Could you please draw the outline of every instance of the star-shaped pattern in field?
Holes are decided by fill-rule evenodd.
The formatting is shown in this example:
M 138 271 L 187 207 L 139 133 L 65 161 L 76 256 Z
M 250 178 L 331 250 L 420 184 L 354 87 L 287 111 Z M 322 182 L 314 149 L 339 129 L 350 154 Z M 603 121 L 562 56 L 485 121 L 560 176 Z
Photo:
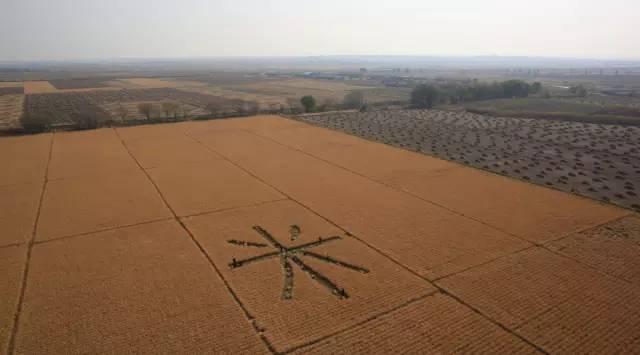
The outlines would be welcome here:
M 307 264 L 301 259 L 304 257 L 309 257 L 355 271 L 363 273 L 369 273 L 368 269 L 346 262 L 336 259 L 327 255 L 322 255 L 309 250 L 321 245 L 343 239 L 338 236 L 334 236 L 326 238 L 319 237 L 317 240 L 290 247 L 287 247 L 274 238 L 268 231 L 259 226 L 252 227 L 267 243 L 262 243 L 234 240 L 228 240 L 228 243 L 239 246 L 257 248 L 271 248 L 275 250 L 252 257 L 240 260 L 233 258 L 229 265 L 230 268 L 235 269 L 254 263 L 279 257 L 284 275 L 284 284 L 282 294 L 283 299 L 288 300 L 292 298 L 293 294 L 294 274 L 293 265 L 297 265 L 300 269 L 314 280 L 324 287 L 332 294 L 340 299 L 350 298 L 345 289 L 339 286 L 327 277 Z M 295 241 L 301 233 L 300 227 L 296 225 L 291 225 L 289 231 L 291 241 Z

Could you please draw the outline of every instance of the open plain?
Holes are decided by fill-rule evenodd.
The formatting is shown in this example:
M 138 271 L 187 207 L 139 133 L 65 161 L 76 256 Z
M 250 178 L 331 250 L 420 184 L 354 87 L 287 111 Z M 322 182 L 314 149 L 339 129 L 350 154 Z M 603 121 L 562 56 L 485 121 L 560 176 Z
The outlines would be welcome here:
M 280 353 L 635 353 L 640 347 L 640 279 L 637 256 L 640 251 L 640 217 L 633 210 L 576 195 L 583 194 L 635 209 L 638 168 L 639 130 L 558 123 L 551 134 L 535 121 L 498 119 L 416 111 L 400 114 L 394 123 L 385 121 L 385 113 L 304 116 L 296 120 L 273 116 L 201 121 L 0 138 L 0 344 L 0 353 Z M 305 123 L 301 120 L 391 144 L 386 145 Z M 389 145 L 437 155 L 443 160 Z M 592 140 L 593 133 L 610 139 Z

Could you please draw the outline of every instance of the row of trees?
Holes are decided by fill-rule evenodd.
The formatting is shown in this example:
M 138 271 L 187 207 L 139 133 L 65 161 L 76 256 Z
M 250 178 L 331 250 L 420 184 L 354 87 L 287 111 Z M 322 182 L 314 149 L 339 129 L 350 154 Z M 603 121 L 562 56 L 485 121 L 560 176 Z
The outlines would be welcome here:
M 197 107 L 176 102 L 169 101 L 158 104 L 152 103 L 139 103 L 136 110 L 147 119 L 162 117 L 165 118 L 171 118 L 175 120 L 191 118 L 198 109 Z M 243 114 L 257 114 L 260 110 L 260 106 L 258 102 L 241 100 L 226 100 L 228 101 L 211 102 L 206 104 L 203 108 L 209 115 L 215 117 L 229 115 L 230 113 Z M 125 107 L 121 105 L 118 109 L 118 116 L 124 121 L 129 117 L 129 110 Z
M 266 107 L 262 107 L 257 101 L 243 100 L 239 99 L 208 103 L 204 108 L 207 112 L 209 116 L 217 117 L 226 116 L 230 114 L 252 115 L 260 113 L 261 111 L 286 113 L 317 112 L 322 112 L 340 109 L 361 109 L 366 106 L 364 95 L 362 91 L 354 91 L 346 94 L 341 104 L 333 98 L 326 98 L 320 103 L 317 102 L 316 98 L 310 95 L 306 95 L 299 99 L 293 98 L 287 98 L 286 103 L 271 104 Z M 172 118 L 176 120 L 190 118 L 196 108 L 192 106 L 170 101 L 159 103 L 141 103 L 137 105 L 137 111 L 147 119 L 158 118 Z M 119 117 L 123 122 L 129 118 L 130 113 L 125 106 L 121 106 L 116 110 Z
M 327 98 L 319 105 L 314 97 L 310 95 L 304 96 L 300 99 L 300 103 L 304 109 L 305 112 L 321 112 L 340 109 L 349 109 L 366 110 L 366 103 L 364 93 L 356 90 L 350 92 L 344 96 L 342 103 L 339 103 L 335 100 L 331 98 Z
M 519 80 L 509 80 L 504 82 L 482 83 L 476 82 L 472 85 L 450 84 L 437 85 L 421 84 L 415 87 L 411 95 L 411 103 L 413 107 L 420 108 L 431 108 L 438 103 L 451 103 L 456 104 L 460 102 L 483 100 L 503 98 L 520 98 L 541 92 L 543 86 L 537 82 L 532 84 Z

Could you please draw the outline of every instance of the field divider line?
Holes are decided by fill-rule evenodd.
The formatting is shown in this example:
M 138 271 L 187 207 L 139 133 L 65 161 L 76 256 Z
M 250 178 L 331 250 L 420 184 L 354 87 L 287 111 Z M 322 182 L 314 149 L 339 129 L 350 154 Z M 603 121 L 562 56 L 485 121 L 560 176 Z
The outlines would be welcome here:
M 483 225 L 521 240 L 529 244 L 539 246 L 537 242 L 532 241 L 492 225 L 476 218 L 454 210 L 436 202 L 429 200 L 417 195 L 381 181 L 376 180 L 370 177 L 352 170 L 346 167 L 337 164 L 330 161 L 314 155 L 305 151 L 278 141 L 270 137 L 264 136 L 254 132 L 246 130 L 243 131 L 277 144 L 289 149 L 293 150 L 330 165 L 366 179 L 373 183 L 378 184 L 391 189 L 395 191 L 412 197 L 427 203 L 446 210 L 452 213 L 467 219 L 472 220 Z M 470 167 L 462 165 L 465 169 Z M 386 145 L 385 145 L 387 147 L 391 147 Z
M 440 276 L 430 279 L 434 283 L 447 278 L 460 274 L 473 269 L 478 268 L 483 266 L 505 258 L 509 257 L 537 248 L 541 248 L 540 246 L 534 245 L 530 245 L 520 249 L 516 250 L 510 253 L 499 256 L 483 262 L 478 264 L 473 265 L 457 271 L 452 272 L 448 274 Z
M 255 203 L 249 204 L 233 207 L 217 209 L 191 214 L 190 215 L 178 216 L 178 218 L 183 219 L 219 213 L 236 210 L 237 209 L 249 208 L 254 207 L 258 207 L 260 206 L 290 200 L 287 198 L 278 198 L 278 199 L 263 201 Z
M 290 198 L 343 231 L 348 235 L 358 240 L 402 268 L 432 285 L 441 292 L 457 301 L 459 303 L 473 311 L 513 336 L 528 344 L 540 352 L 546 354 L 548 353 L 537 345 L 528 339 L 512 330 L 505 325 L 483 313 L 477 309 L 438 285 L 436 283 L 420 274 L 393 257 L 357 236 L 349 232 L 329 219 L 323 216 L 309 207 L 289 196 Z M 362 177 L 368 180 L 382 185 L 413 197 L 413 195 L 405 191 L 400 190 L 374 180 L 368 177 L 332 163 L 296 148 L 287 146 L 287 145 L 274 140 L 251 131 L 245 130 L 246 132 L 258 137 L 271 141 L 284 147 L 304 154 L 314 159 L 320 160 L 326 163 Z M 504 257 L 523 251 L 524 249 L 541 246 L 514 235 L 513 236 L 517 238 L 523 240 L 530 245 L 526 248 L 501 256 Z M 415 197 L 419 199 L 445 209 L 450 209 L 421 198 Z M 478 220 L 477 222 L 502 232 L 501 230 Z M 455 211 L 451 212 L 466 218 L 473 220 L 473 218 L 466 216 Z M 513 235 L 511 233 L 503 232 L 509 235 Z
M 493 259 L 493 261 L 509 256 L 527 249 L 532 246 L 540 247 L 554 254 L 568 259 L 602 273 L 628 283 L 629 281 L 612 274 L 607 273 L 581 261 L 559 253 L 548 248 L 545 244 L 566 238 L 578 233 L 593 229 L 635 214 L 632 210 L 622 216 L 612 218 L 596 225 L 592 225 L 569 232 L 561 234 L 559 237 L 541 242 L 532 241 L 523 237 L 487 223 L 481 220 L 449 208 L 436 202 L 428 200 L 420 196 L 404 190 L 400 189 L 381 181 L 376 180 L 347 168 L 334 163 L 297 148 L 293 147 L 270 138 L 248 130 L 243 130 L 246 132 L 278 144 L 282 146 L 302 153 L 331 165 L 362 177 L 397 191 L 414 197 L 425 202 L 435 205 L 455 214 L 472 220 L 491 228 L 521 240 L 531 245 L 529 246 Z M 601 202 L 592 200 L 580 195 L 570 194 L 572 195 L 598 204 L 602 204 Z M 460 273 L 460 271 L 432 280 L 434 281 Z M 476 169 L 465 165 L 454 162 L 463 168 L 472 169 Z M 378 142 L 374 142 L 393 148 L 402 149 Z M 554 189 L 554 190 L 566 193 L 565 191 Z M 335 131 L 339 133 L 346 134 L 345 132 Z M 474 268 L 470 267 L 463 271 Z M 357 139 L 362 137 L 355 136 Z M 507 176 L 496 174 L 503 177 Z M 317 126 L 311 125 L 315 128 Z M 318 127 L 325 129 L 324 127 Z M 614 207 L 619 208 L 619 206 Z
M 85 232 L 74 234 L 53 238 L 42 240 L 38 240 L 34 241 L 34 245 L 46 244 L 59 241 L 86 236 L 92 236 L 90 235 L 121 229 L 138 226 L 156 223 L 158 222 L 172 220 L 174 217 L 165 217 L 163 218 L 153 219 L 147 221 L 110 227 L 93 231 Z
M 19 242 L 15 243 L 12 243 L 0 246 L 0 249 L 6 248 L 17 247 L 29 243 L 27 242 Z
M 573 231 L 565 233 L 560 236 L 556 238 L 550 239 L 543 242 L 540 244 L 547 244 L 555 242 L 572 236 L 576 234 L 585 232 L 594 229 L 601 227 L 607 224 L 616 222 L 630 216 L 636 215 L 637 214 L 631 211 L 630 212 L 621 216 L 615 217 L 598 224 L 592 225 L 577 229 Z
M 218 154 L 226 160 L 274 189 L 306 209 L 342 231 L 348 236 L 353 238 L 379 254 L 401 268 L 436 288 L 436 290 L 450 297 L 462 305 L 470 309 L 482 317 L 505 331 L 515 337 L 526 343 L 542 353 L 547 354 L 547 352 L 523 336 L 515 332 L 504 325 L 485 314 L 458 298 L 449 293 L 449 292 L 433 282 L 402 263 L 383 251 L 375 247 L 361 238 L 351 233 L 341 226 L 289 195 L 257 176 L 219 152 L 214 150 L 197 139 L 185 133 L 188 136 L 206 148 Z M 343 333 L 343 329 L 335 334 Z M 282 145 L 290 150 L 286 145 Z M 261 136 L 253 134 L 257 137 Z
M 225 286 L 228 292 L 243 312 L 245 316 L 256 332 L 258 336 L 262 341 L 266 347 L 271 353 L 276 354 L 275 348 L 272 345 L 264 335 L 256 323 L 255 317 L 251 314 L 227 281 L 223 276 L 221 272 L 212 259 L 208 254 L 206 250 L 191 231 L 187 227 L 169 204 L 159 188 L 148 173 L 132 153 L 116 129 L 113 130 L 128 153 L 145 175 L 157 192 L 165 205 L 173 215 L 173 218 L 189 236 L 192 241 L 199 250 L 202 255 L 207 261 L 222 282 Z
M 346 168 L 302 150 L 288 145 L 249 130 L 243 129 L 243 131 L 253 135 L 270 141 L 280 145 L 286 148 L 294 150 L 311 157 L 359 176 L 397 191 L 442 208 L 455 214 L 472 220 L 521 240 L 529 244 L 529 246 L 503 255 L 477 265 L 472 266 L 460 271 L 434 279 L 429 279 L 420 275 L 417 276 L 429 281 L 439 288 L 434 282 L 475 268 L 530 249 L 534 247 L 538 247 L 554 254 L 560 257 L 570 260 L 604 275 L 617 279 L 626 283 L 632 283 L 627 280 L 600 270 L 595 267 L 573 258 L 562 254 L 548 248 L 545 243 L 566 238 L 578 233 L 596 228 L 614 221 L 616 221 L 635 214 L 631 211 L 622 216 L 616 217 L 598 224 L 586 227 L 570 232 L 563 234 L 562 236 L 552 240 L 543 242 L 534 242 L 502 229 L 491 225 L 473 217 L 464 214 L 451 209 L 447 207 L 395 187 Z M 475 169 L 462 164 L 456 163 L 462 167 L 470 169 Z M 407 269 L 413 271 L 413 270 L 403 264 L 399 263 Z M 388 145 L 378 142 L 374 142 L 378 144 Z M 336 131 L 340 133 L 345 134 L 344 132 Z M 586 199 L 586 197 L 580 196 L 579 197 Z M 314 124 L 310 126 L 316 127 Z M 318 128 L 328 129 L 323 127 Z M 354 136 L 358 138 L 362 137 Z M 369 244 L 363 241 L 367 245 Z
M 318 343 L 324 340 L 329 339 L 335 336 L 353 329 L 379 318 L 395 312 L 412 305 L 420 301 L 441 293 L 438 289 L 433 291 L 413 298 L 412 298 L 400 304 L 380 313 L 375 314 L 365 319 L 345 328 L 318 338 L 309 341 L 299 345 L 290 348 L 282 352 L 281 354 L 287 354 L 310 346 Z
M 303 120 L 299 120 L 286 116 L 279 115 L 280 117 L 297 122 L 307 124 L 312 127 L 348 135 L 352 137 L 360 139 L 370 143 L 378 144 L 408 152 L 423 155 L 435 159 L 448 162 L 457 166 L 467 168 L 474 169 L 492 175 L 509 179 L 516 182 L 534 186 L 564 193 L 585 201 L 598 204 L 604 206 L 627 210 L 631 213 L 636 212 L 626 207 L 609 202 L 597 200 L 590 197 L 573 192 L 561 189 L 556 185 L 551 186 L 544 184 L 534 182 L 510 175 L 502 174 L 493 170 L 477 167 L 470 166 L 458 161 L 450 160 L 444 158 L 433 153 L 429 153 L 422 151 L 416 151 L 390 144 L 384 143 L 380 141 L 337 129 L 326 127 L 311 121 Z M 521 158 L 522 154 L 510 154 L 508 158 Z M 494 148 L 484 147 L 488 152 L 497 152 L 498 150 Z M 453 127 L 452 131 L 462 132 L 463 131 Z M 549 142 L 535 141 L 540 144 Z M 475 147 L 479 146 L 475 144 L 469 144 Z M 472 129 L 477 131 L 477 128 Z
M 50 139 L 48 156 L 44 174 L 42 188 L 34 221 L 31 233 L 31 237 L 28 242 L 26 260 L 21 284 L 20 293 L 18 298 L 9 342 L 6 350 L 8 354 L 14 354 L 15 350 L 15 346 L 19 325 L 20 318 L 23 306 L 30 266 L 30 261 L 36 235 L 37 228 L 48 183 L 48 176 L 49 168 L 52 156 L 54 142 L 55 136 L 55 132 L 53 132 Z

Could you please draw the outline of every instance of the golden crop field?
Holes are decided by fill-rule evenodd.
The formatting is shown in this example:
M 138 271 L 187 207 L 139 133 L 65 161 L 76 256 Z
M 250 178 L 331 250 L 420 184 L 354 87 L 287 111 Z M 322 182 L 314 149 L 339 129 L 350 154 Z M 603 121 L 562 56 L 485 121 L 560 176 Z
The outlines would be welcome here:
M 24 81 L 24 88 L 25 94 L 34 94 L 47 93 L 58 92 L 59 90 L 54 87 L 50 82 L 46 81 Z
M 633 353 L 640 333 L 640 276 L 636 238 L 640 232 L 640 217 L 632 211 L 305 123 L 298 119 L 269 116 L 123 127 L 0 138 L 0 256 L 0 297 L 0 350 L 12 345 L 16 353 L 184 352 L 193 353 L 451 353 L 466 352 L 491 353 Z

